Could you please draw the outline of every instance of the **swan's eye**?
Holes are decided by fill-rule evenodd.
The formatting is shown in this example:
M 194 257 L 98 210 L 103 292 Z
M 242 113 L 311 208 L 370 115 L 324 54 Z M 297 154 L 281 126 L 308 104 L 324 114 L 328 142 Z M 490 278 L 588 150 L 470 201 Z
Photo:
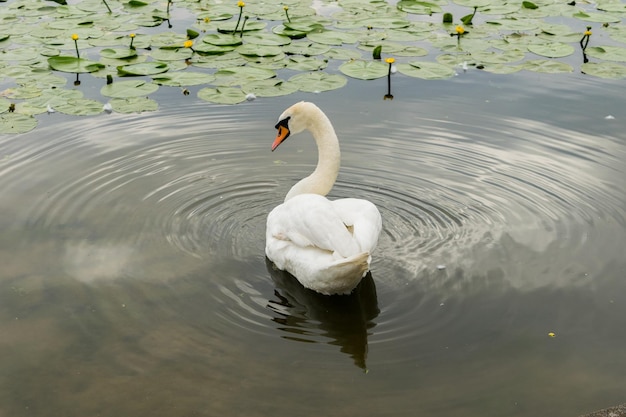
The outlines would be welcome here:
M 276 129 L 279 129 L 280 125 L 281 126 L 288 129 L 288 123 L 291 117 L 289 116 L 279 121 L 275 126 Z

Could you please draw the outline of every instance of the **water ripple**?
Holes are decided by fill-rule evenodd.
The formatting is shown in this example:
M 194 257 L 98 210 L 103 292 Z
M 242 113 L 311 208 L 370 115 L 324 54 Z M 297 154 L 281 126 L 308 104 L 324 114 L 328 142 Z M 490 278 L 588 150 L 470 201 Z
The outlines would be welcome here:
M 450 291 L 469 292 L 486 285 L 530 289 L 583 278 L 582 272 L 545 274 L 546 264 L 533 262 L 539 252 L 557 258 L 585 259 L 618 251 L 614 244 L 625 225 L 623 181 L 626 150 L 610 136 L 589 138 L 573 131 L 529 120 L 475 116 L 471 123 L 398 113 L 393 121 L 375 122 L 366 114 L 349 126 L 339 120 L 337 125 L 342 144 L 343 168 L 330 198 L 353 197 L 370 199 L 383 214 L 383 229 L 367 289 L 343 303 L 329 304 L 301 288 L 291 279 L 262 266 L 266 214 L 282 200 L 290 185 L 313 170 L 315 149 L 311 140 L 291 141 L 274 153 L 269 152 L 275 114 L 264 108 L 238 115 L 219 108 L 202 119 L 186 117 L 183 110 L 166 117 L 91 119 L 91 132 L 85 136 L 85 125 L 62 125 L 63 136 L 44 142 L 35 135 L 25 135 L 20 142 L 5 142 L 0 167 L 0 186 L 5 191 L 4 202 L 28 228 L 64 244 L 68 249 L 67 261 L 83 274 L 97 257 L 98 276 L 152 274 L 165 264 L 172 275 L 188 256 L 201 261 L 221 260 L 223 270 L 211 276 L 217 288 L 214 303 L 220 323 L 264 334 L 278 331 L 285 339 L 342 346 L 359 367 L 364 367 L 368 340 L 379 348 L 392 346 L 406 338 L 427 338 L 446 326 L 457 326 L 465 308 L 447 298 Z M 138 254 L 156 246 L 162 243 L 151 255 L 137 261 Z M 379 310 L 378 296 L 388 301 Z M 259 132 L 261 123 L 267 124 L 267 131 Z

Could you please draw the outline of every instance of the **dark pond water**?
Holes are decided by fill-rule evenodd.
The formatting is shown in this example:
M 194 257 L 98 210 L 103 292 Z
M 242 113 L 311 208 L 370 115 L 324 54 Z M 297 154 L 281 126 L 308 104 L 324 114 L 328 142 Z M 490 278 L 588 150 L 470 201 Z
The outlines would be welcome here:
M 211 105 L 173 91 L 159 92 L 160 112 L 70 119 L 58 114 L 41 116 L 40 127 L 25 135 L 0 136 L 0 416 L 226 416 L 311 415 L 573 416 L 623 402 L 626 360 L 626 142 L 623 82 L 591 80 L 577 76 L 524 74 L 497 76 L 471 71 L 443 82 L 427 82 L 395 76 L 393 101 L 383 101 L 386 83 L 351 81 L 346 88 L 332 92 L 263 99 L 232 107 Z M 308 173 L 316 159 L 314 142 L 305 134 L 294 138 L 271 154 L 275 120 L 285 107 L 300 99 L 315 101 L 332 118 L 341 140 L 344 165 L 331 197 L 367 197 L 379 206 L 385 223 L 371 274 L 350 297 L 323 297 L 304 290 L 292 278 L 272 269 L 263 256 L 265 217 L 294 182 Z

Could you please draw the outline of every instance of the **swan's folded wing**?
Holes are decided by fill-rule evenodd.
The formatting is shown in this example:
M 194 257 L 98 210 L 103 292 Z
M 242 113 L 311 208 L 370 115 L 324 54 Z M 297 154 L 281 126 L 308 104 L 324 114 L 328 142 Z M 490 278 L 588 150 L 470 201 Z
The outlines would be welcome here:
M 311 246 L 332 252 L 336 252 L 343 257 L 348 257 L 359 253 L 360 249 L 338 213 L 329 200 L 322 196 L 313 194 L 303 194 L 292 198 L 274 209 L 267 218 L 268 233 L 275 238 L 289 240 L 301 247 Z
M 345 198 L 332 201 L 332 204 L 344 223 L 349 226 L 352 226 L 353 234 L 353 238 L 358 244 L 361 251 L 371 252 L 375 249 L 382 227 L 382 219 L 379 211 L 375 205 L 367 200 L 351 198 Z

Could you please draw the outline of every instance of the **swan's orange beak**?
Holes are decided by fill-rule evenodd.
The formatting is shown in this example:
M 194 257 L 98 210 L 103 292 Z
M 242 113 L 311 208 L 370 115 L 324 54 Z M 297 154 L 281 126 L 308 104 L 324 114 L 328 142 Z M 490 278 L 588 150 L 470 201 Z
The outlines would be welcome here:
M 281 124 L 280 123 L 277 127 L 278 131 L 275 141 L 273 142 L 271 150 L 274 151 L 289 135 L 289 129 Z

